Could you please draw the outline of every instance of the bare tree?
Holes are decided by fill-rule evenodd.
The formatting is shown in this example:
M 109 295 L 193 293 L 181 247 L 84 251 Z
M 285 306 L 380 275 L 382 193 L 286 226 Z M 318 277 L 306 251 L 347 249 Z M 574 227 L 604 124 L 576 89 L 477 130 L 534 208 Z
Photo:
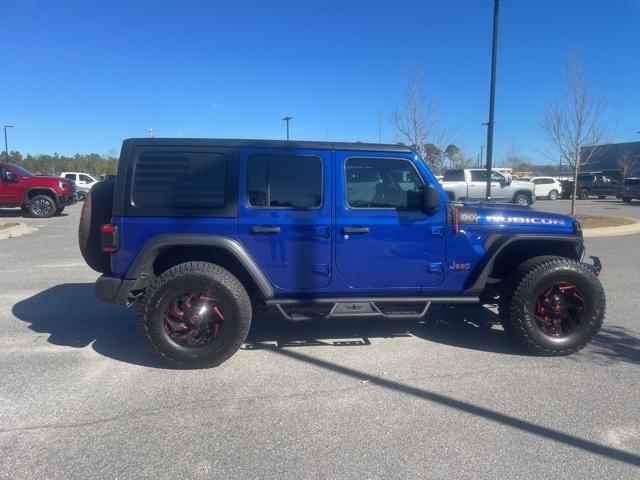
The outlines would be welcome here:
M 624 149 L 621 153 L 618 160 L 618 165 L 621 172 L 622 178 L 625 179 L 632 175 L 634 171 L 638 168 L 639 164 L 639 157 L 632 151 L 628 149 Z
M 544 111 L 541 122 L 541 128 L 546 135 L 553 148 L 571 168 L 573 172 L 573 192 L 571 208 L 571 214 L 576 215 L 577 178 L 581 167 L 590 163 L 594 157 L 601 153 L 603 146 L 609 135 L 603 117 L 606 108 L 604 100 L 595 94 L 591 88 L 586 78 L 581 63 L 575 59 L 567 64 L 567 86 L 562 99 L 558 102 L 551 105 Z
M 450 136 L 445 130 L 440 127 L 439 111 L 435 102 L 427 93 L 423 85 L 423 76 L 421 72 L 416 70 L 408 75 L 406 81 L 403 93 L 403 104 L 391 113 L 390 121 L 397 131 L 403 142 L 414 148 L 419 155 L 428 161 L 432 158 L 441 159 L 442 155 L 434 156 L 432 151 L 434 147 L 442 149 Z M 437 172 L 443 165 L 429 164 Z

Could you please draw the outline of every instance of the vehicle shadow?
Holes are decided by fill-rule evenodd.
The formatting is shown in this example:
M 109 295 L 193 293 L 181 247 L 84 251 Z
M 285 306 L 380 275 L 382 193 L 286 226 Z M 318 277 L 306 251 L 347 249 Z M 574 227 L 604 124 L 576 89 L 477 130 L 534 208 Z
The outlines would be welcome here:
M 23 215 L 22 211 L 19 209 L 0 209 L 0 218 L 4 217 L 9 218 L 22 217 Z
M 371 338 L 390 338 L 417 337 L 428 341 L 461 348 L 505 354 L 518 355 L 523 354 L 498 325 L 497 315 L 492 311 L 476 306 L 459 306 L 453 307 L 436 305 L 431 308 L 424 319 L 388 319 L 373 317 L 322 319 L 297 322 L 290 322 L 271 312 L 260 316 L 254 323 L 243 348 L 247 350 L 266 348 L 309 347 L 331 346 L 340 347 L 355 347 L 371 345 Z
M 24 215 L 20 209 L 0 209 L 0 218 L 15 218 L 19 217 L 28 218 L 35 218 L 28 215 Z M 50 218 L 65 217 L 69 214 L 63 212 L 58 214 Z
M 252 327 L 243 349 L 252 350 L 267 348 L 286 349 L 290 347 L 350 347 L 357 348 L 369 346 L 374 338 L 398 339 L 412 337 L 453 347 L 511 355 L 524 355 L 497 323 L 497 315 L 491 311 L 480 307 L 466 306 L 451 307 L 434 306 L 423 320 L 389 320 L 378 318 L 343 318 L 297 322 L 289 322 L 270 312 L 256 314 Z M 14 305 L 12 311 L 15 317 L 29 324 L 29 328 L 35 332 L 48 334 L 48 343 L 69 347 L 84 348 L 90 345 L 97 353 L 121 361 L 137 365 L 158 368 L 175 368 L 153 355 L 139 333 L 135 309 L 129 310 L 96 300 L 93 283 L 71 283 L 54 286 Z M 640 364 L 640 336 L 622 327 L 605 327 L 586 350 L 575 357 L 577 361 L 608 363 L 623 362 Z

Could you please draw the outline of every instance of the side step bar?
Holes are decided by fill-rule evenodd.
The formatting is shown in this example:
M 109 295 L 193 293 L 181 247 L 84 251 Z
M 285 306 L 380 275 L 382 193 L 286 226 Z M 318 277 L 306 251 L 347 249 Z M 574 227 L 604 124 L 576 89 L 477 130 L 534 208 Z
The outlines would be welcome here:
M 274 306 L 285 319 L 292 321 L 299 321 L 323 318 L 346 317 L 380 317 L 392 319 L 418 319 L 424 317 L 432 303 L 463 304 L 479 304 L 479 297 L 388 297 L 334 298 L 290 299 L 271 299 L 266 301 L 267 305 Z

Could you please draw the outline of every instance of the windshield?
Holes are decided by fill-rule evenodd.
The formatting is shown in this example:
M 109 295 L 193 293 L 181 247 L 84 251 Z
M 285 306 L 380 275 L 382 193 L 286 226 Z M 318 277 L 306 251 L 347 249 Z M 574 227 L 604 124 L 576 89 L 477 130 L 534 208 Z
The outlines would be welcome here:
M 12 170 L 13 170 L 20 175 L 25 177 L 29 177 L 33 176 L 33 173 L 32 173 L 28 170 L 22 167 L 18 166 L 14 164 L 9 164 Z

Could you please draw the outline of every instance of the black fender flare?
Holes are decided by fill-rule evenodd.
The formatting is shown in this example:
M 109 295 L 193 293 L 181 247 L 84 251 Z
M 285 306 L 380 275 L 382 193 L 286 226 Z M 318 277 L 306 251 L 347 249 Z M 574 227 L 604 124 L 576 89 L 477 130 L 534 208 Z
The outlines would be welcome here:
M 208 246 L 223 249 L 235 258 L 245 269 L 257 286 L 264 299 L 271 299 L 274 295 L 274 290 L 272 284 L 262 270 L 244 247 L 236 240 L 230 237 L 219 235 L 185 234 L 167 234 L 154 237 L 146 242 L 130 266 L 125 276 L 125 280 L 136 280 L 153 274 L 153 264 L 159 253 L 164 249 L 171 247 Z
M 486 251 L 483 258 L 465 281 L 465 290 L 472 292 L 479 292 L 483 290 L 492 271 L 496 260 L 500 253 L 508 246 L 512 245 L 517 242 L 535 241 L 564 242 L 571 245 L 576 252 L 574 260 L 580 261 L 583 255 L 584 251 L 583 239 L 581 235 L 573 235 L 567 234 L 563 235 L 551 234 L 516 234 L 512 235 L 504 234 L 496 234 L 489 237 L 484 244 Z
M 53 200 L 57 207 L 58 199 L 58 193 L 54 189 L 50 187 L 38 186 L 33 186 L 26 190 L 24 194 L 23 201 L 23 205 L 27 205 L 29 202 L 29 194 L 35 190 L 39 190 L 46 191 L 50 192 Z

